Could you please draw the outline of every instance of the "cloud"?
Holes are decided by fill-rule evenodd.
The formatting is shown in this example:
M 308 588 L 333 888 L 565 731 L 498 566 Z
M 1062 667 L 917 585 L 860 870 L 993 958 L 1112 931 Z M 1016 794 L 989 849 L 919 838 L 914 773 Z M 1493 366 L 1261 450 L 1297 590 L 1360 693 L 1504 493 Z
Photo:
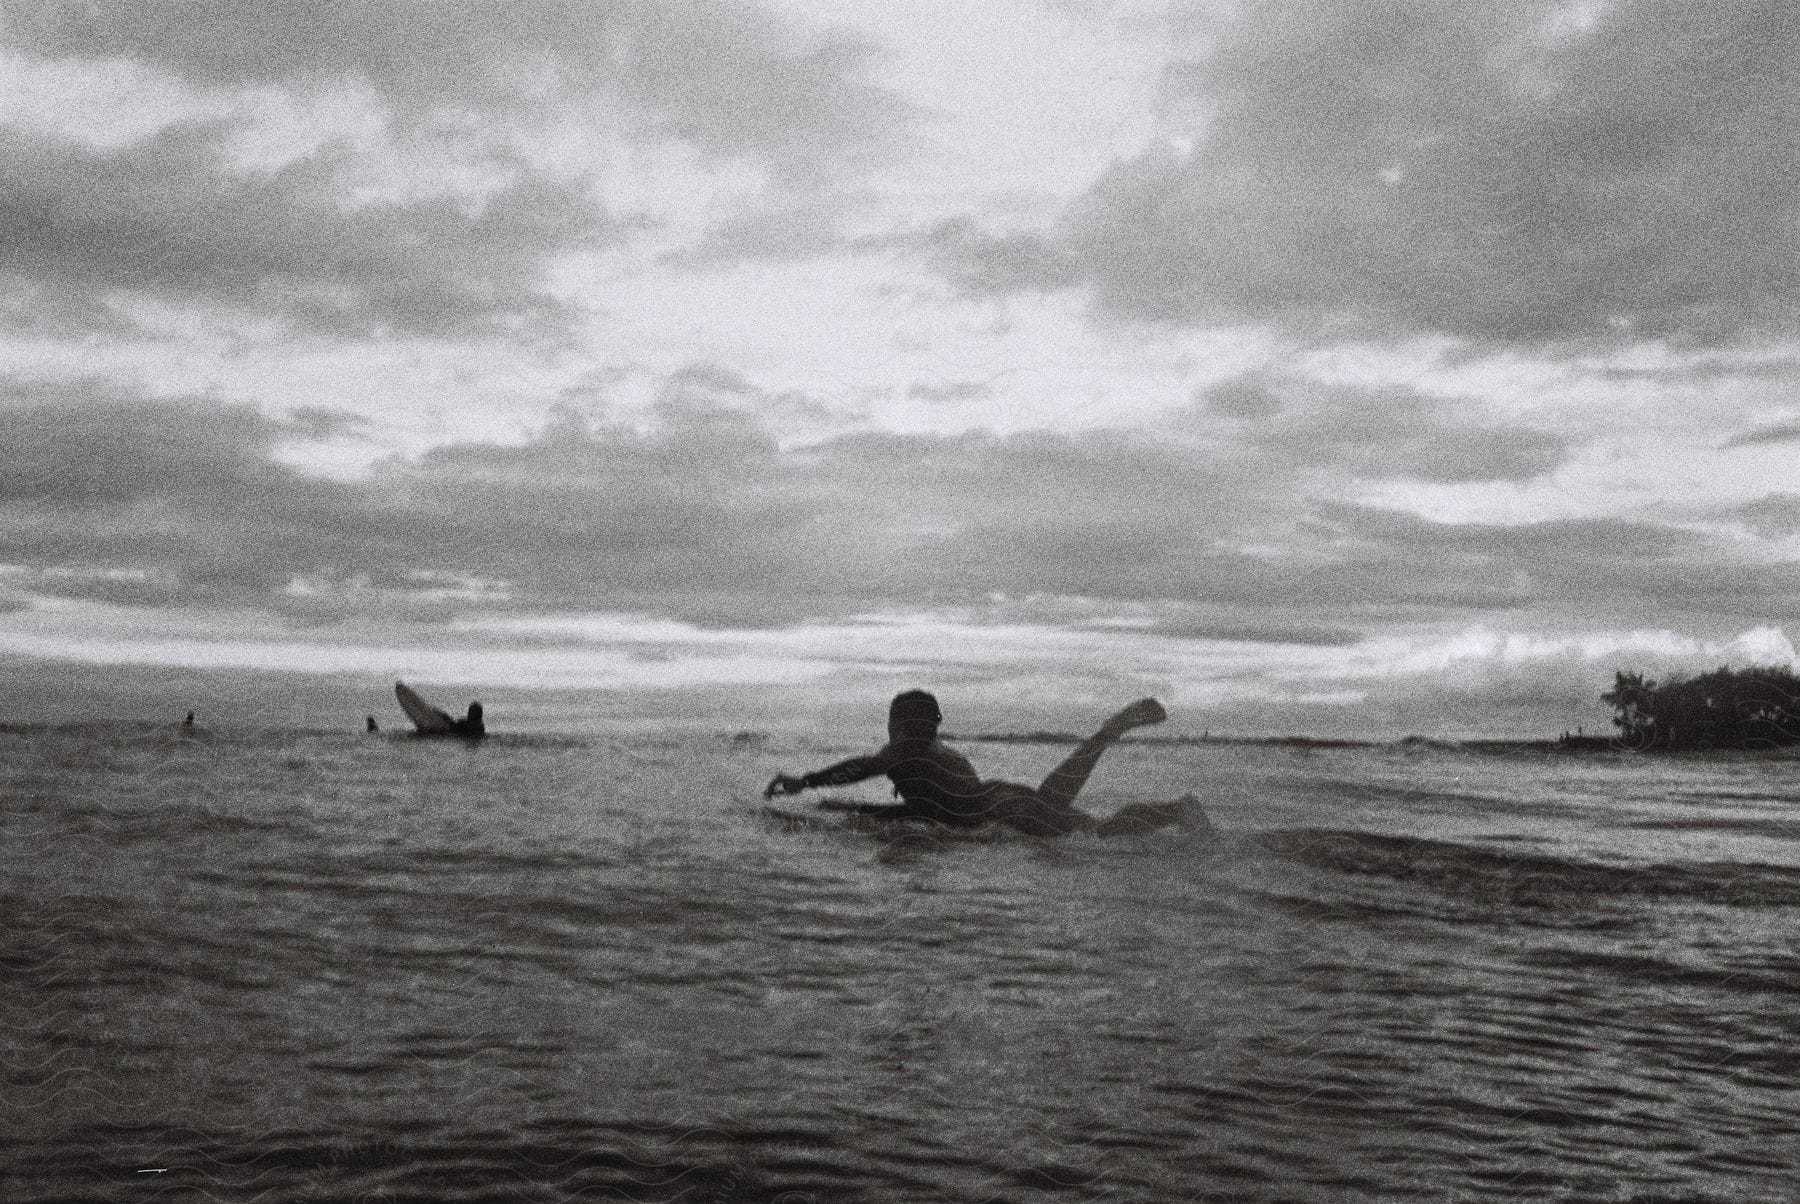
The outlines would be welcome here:
M 1785 354 L 1770 356 L 1752 347 L 1747 354 L 1692 352 L 1682 355 L 1658 355 L 1649 363 L 1607 365 L 1594 372 L 1596 379 L 1612 382 L 1652 381 L 1661 383 L 1676 382 L 1703 385 L 1772 379 L 1779 381 L 1791 380 L 1795 373 L 1795 361 L 1791 355 Z M 1659 350 L 1667 350 L 1667 345 L 1659 345 Z
M 1203 505 L 1211 487 L 1191 451 L 1116 431 L 1085 439 L 1037 433 L 1013 437 L 848 435 L 784 452 L 741 403 L 749 383 L 717 368 L 698 367 L 672 381 L 648 424 L 593 423 L 567 412 L 524 444 L 460 442 L 383 463 L 364 481 L 308 478 L 270 458 L 291 424 L 199 399 L 142 399 L 94 383 L 16 391 L 4 414 L 10 437 L 0 449 L 0 561 L 145 570 L 136 585 L 67 580 L 65 590 L 141 593 L 147 601 L 255 601 L 317 609 L 335 600 L 353 607 L 367 592 L 317 590 L 283 602 L 290 582 L 365 579 L 377 588 L 407 588 L 408 574 L 439 571 L 514 583 L 521 598 L 554 605 L 638 605 L 742 623 L 757 613 L 771 620 L 979 595 L 992 588 L 1114 595 L 1185 588 L 1187 573 L 1168 567 L 1242 511 Z
M 1316 516 L 1325 531 L 1338 537 L 1346 564 L 1379 563 L 1386 557 L 1404 557 L 1412 580 L 1464 586 L 1486 583 L 1504 596 L 1510 590 L 1516 604 L 1620 626 L 1667 622 L 1675 615 L 1705 623 L 1764 621 L 1800 606 L 1800 563 L 1770 555 L 1770 549 L 1722 540 L 1716 530 L 1640 520 L 1609 518 L 1562 519 L 1520 524 L 1435 522 L 1402 512 L 1338 504 L 1319 504 Z
M 1168 77 L 1172 106 L 1204 113 L 1191 153 L 1159 147 L 1108 170 L 1070 214 L 1069 243 L 1111 313 L 1181 323 L 1233 318 L 1296 323 L 1345 315 L 1367 326 L 1526 342 L 1594 336 L 1733 338 L 1749 327 L 1789 328 L 1800 305 L 1800 251 L 1792 167 L 1800 157 L 1800 79 L 1788 68 L 1800 50 L 1800 12 L 1773 0 L 1713 9 L 1656 0 L 1573 7 L 1549 0 L 1477 5 L 1313 1 L 1299 4 L 1250 3 L 1216 30 L 1211 56 Z
M 1301 614 L 1288 613 L 1276 606 L 1249 613 L 1229 608 L 1160 599 L 1147 601 L 1044 592 L 1017 594 L 993 592 L 973 604 L 935 608 L 931 613 L 939 620 L 977 631 L 996 628 L 1077 631 L 1224 643 L 1342 647 L 1359 642 L 1365 633 L 1346 626 L 1326 626 Z
M 991 598 L 1084 599 L 1059 622 L 1201 639 L 1332 647 L 1394 623 L 1532 609 L 1633 623 L 1671 613 L 1760 618 L 1800 603 L 1800 567 L 1765 563 L 1757 544 L 1723 545 L 1701 530 L 1645 521 L 1565 520 L 1525 524 L 1439 523 L 1401 512 L 1322 501 L 1313 492 L 1335 480 L 1322 469 L 1281 476 L 1266 449 L 1224 453 L 1214 442 L 1123 430 L 943 435 L 852 433 L 790 448 L 777 444 L 755 415 L 763 396 L 753 383 L 719 366 L 698 365 L 669 379 L 657 408 L 638 422 L 595 422 L 567 410 L 523 443 L 465 441 L 382 462 L 363 479 L 309 477 L 272 458 L 294 423 L 195 398 L 147 399 L 88 383 L 16 391 L 2 416 L 10 436 L 0 447 L 0 561 L 73 574 L 39 582 L 45 590 L 150 604 L 260 605 L 319 620 L 381 608 L 480 606 L 634 610 L 729 626 L 771 625 L 892 608 L 992 607 Z M 442 583 L 486 581 L 478 597 Z
M 908 386 L 907 398 L 933 403 L 951 404 L 985 397 L 991 392 L 992 386 L 982 381 L 961 380 L 921 381 Z
M 1027 292 L 1051 292 L 1071 287 L 1080 281 L 1079 264 L 1049 238 L 1034 232 L 993 233 L 967 218 L 953 218 L 915 234 L 903 237 L 900 241 L 917 247 L 962 296 L 980 298 Z
M 826 402 L 800 390 L 766 390 L 736 370 L 714 362 L 697 362 L 668 374 L 656 392 L 658 404 L 665 416 L 678 412 L 696 414 L 712 409 L 736 414 L 740 420 L 755 417 L 763 419 L 781 418 L 822 425 L 840 424 L 858 414 L 853 408 Z
M 1722 512 L 1719 516 L 1729 521 L 1742 522 L 1758 535 L 1767 538 L 1779 538 L 1800 534 L 1800 494 L 1788 493 L 1773 493 Z
M 138 299 L 287 319 L 313 336 L 566 336 L 575 313 L 545 281 L 556 260 L 679 216 L 697 189 L 714 193 L 701 243 L 667 258 L 677 268 L 825 255 L 848 246 L 842 227 L 869 202 L 854 180 L 905 150 L 919 112 L 896 92 L 873 81 L 876 47 L 841 30 L 803 27 L 744 0 L 582 2 L 535 0 L 496 6 L 417 0 L 305 0 L 271 6 L 239 0 L 175 0 L 152 11 L 120 0 L 15 5 L 0 36 L 0 52 L 57 65 L 61 75 L 116 89 L 121 64 L 187 87 L 158 93 L 169 123 L 145 141 L 60 139 L 53 96 L 37 133 L 19 125 L 0 136 L 0 298 L 14 329 L 63 334 L 132 327 L 120 305 Z M 595 198 L 603 191 L 627 217 L 615 220 Z
M 347 335 L 378 331 L 444 336 L 556 327 L 567 314 L 539 277 L 549 255 L 604 235 L 614 228 L 582 184 L 522 171 L 479 203 L 453 197 L 351 204 L 344 195 L 349 153 L 331 145 L 269 173 L 233 169 L 223 147 L 228 127 L 209 123 L 175 125 L 123 149 L 107 151 L 15 129 L 0 131 L 0 275 L 72 308 L 94 309 L 99 299 L 118 292 L 167 301 L 216 305 L 289 320 L 314 331 Z
M 1773 639 L 1676 639 L 1673 625 L 1722 634 L 1761 627 L 1800 604 L 1800 566 L 1771 562 L 1771 544 L 1717 535 L 1718 514 L 1682 526 L 1643 519 L 1569 519 L 1521 524 L 1451 523 L 1310 496 L 1322 475 L 1260 489 L 1273 452 L 1222 456 L 1216 442 L 1129 431 L 845 435 L 785 448 L 757 420 L 758 386 L 721 365 L 698 364 L 669 378 L 657 409 L 633 422 L 597 421 L 566 410 L 522 442 L 464 441 L 385 461 L 355 480 L 311 478 L 274 459 L 296 422 L 197 397 L 146 398 L 92 382 L 13 387 L 0 404 L 0 565 L 14 651 L 104 659 L 206 656 L 297 666 L 357 666 L 357 647 L 401 640 L 381 655 L 406 659 L 442 636 L 445 662 L 509 681 L 592 671 L 605 681 L 711 680 L 700 662 L 726 649 L 726 673 L 779 675 L 799 661 L 878 693 L 902 670 L 1028 710 L 1031 688 L 1059 697 L 1167 688 L 1192 723 L 1283 730 L 1550 730 L 1588 721 L 1612 667 L 1653 669 L 1781 651 Z M 1777 495 L 1737 517 L 1778 540 L 1793 530 L 1792 498 Z M 558 650 L 590 629 L 599 648 L 572 670 Z M 1581 631 L 1635 629 L 1668 637 L 1603 640 Z M 605 633 L 631 614 L 629 648 Z
M 1611 733 L 1610 712 L 1599 700 L 1618 670 L 1634 670 L 1653 677 L 1692 676 L 1720 666 L 1793 662 L 1793 647 L 1781 629 L 1763 625 L 1704 639 L 1663 628 L 1520 631 L 1484 624 L 1448 624 L 1375 637 L 1346 650 L 1284 662 L 1265 658 L 1242 677 L 1219 677 L 1176 698 L 1181 716 L 1191 726 L 1209 724 L 1216 730 L 1386 736 L 1414 733 L 1452 737 L 1548 737 L 1583 725 L 1590 736 Z
M 1729 449 L 1741 447 L 1800 441 L 1800 422 L 1783 422 L 1761 426 L 1739 434 L 1727 440 L 1720 445 L 1721 449 Z
M 644 433 L 628 427 L 588 428 L 577 420 L 565 418 L 525 445 L 453 444 L 434 449 L 414 461 L 394 462 L 377 482 L 388 497 L 412 514 L 431 516 L 434 541 L 427 551 L 447 567 L 531 583 L 538 591 L 612 599 L 690 592 L 769 595 L 795 573 L 794 533 L 806 520 L 798 503 L 758 480 L 778 475 L 779 451 L 752 419 L 728 410 L 679 405 L 664 408 L 659 427 Z
M 369 424 L 366 418 L 337 407 L 321 405 L 300 405 L 289 411 L 287 425 L 293 434 L 304 439 L 321 441 L 342 438 L 367 438 L 364 434 Z
M 353 570 L 385 565 L 419 534 L 403 515 L 383 514 L 372 499 L 343 484 L 305 476 L 271 459 L 271 450 L 290 430 L 250 409 L 197 398 L 144 399 L 93 381 L 11 390 L 0 409 L 8 438 L 0 443 L 0 560 L 55 569 L 53 592 L 144 602 L 218 604 L 268 598 L 307 566 L 342 565 Z
M 728 209 L 696 244 L 669 252 L 664 258 L 670 266 L 701 269 L 725 267 L 742 262 L 785 262 L 806 260 L 857 250 L 857 243 L 842 230 L 856 206 L 855 199 L 837 190 L 823 188 L 814 190 L 775 190 Z
M 433 592 L 432 580 L 445 574 L 514 582 L 534 601 L 654 598 L 696 601 L 743 595 L 768 600 L 793 580 L 816 585 L 793 560 L 791 529 L 806 518 L 796 503 L 758 478 L 779 475 L 777 448 L 748 417 L 726 410 L 672 401 L 653 431 L 590 426 L 567 413 L 526 444 L 453 443 L 412 459 L 390 459 L 368 479 L 350 482 L 308 477 L 272 459 L 272 449 L 292 428 L 246 408 L 186 398 L 148 400 L 94 382 L 17 391 L 0 413 L 10 436 L 0 446 L 0 561 L 79 571 L 41 583 L 55 592 L 159 604 L 261 604 L 315 614 Z
M 1238 439 L 1302 465 L 1330 465 L 1353 477 L 1373 479 L 1407 479 L 1443 483 L 1529 480 L 1550 473 L 1565 460 L 1569 448 L 1564 438 L 1531 427 L 1456 413 L 1455 404 L 1402 386 L 1377 389 L 1327 388 L 1296 380 L 1237 377 L 1220 383 L 1199 395 L 1199 410 L 1234 422 Z
M 475 113 L 512 121 L 584 101 L 637 134 L 686 142 L 706 154 L 750 158 L 785 178 L 817 178 L 888 143 L 911 120 L 911 107 L 867 78 L 873 47 L 840 31 L 811 32 L 786 24 L 753 4 L 727 0 L 580 2 L 576 0 L 518 0 L 504 5 L 443 3 L 438 0 L 317 0 L 271 5 L 238 0 L 185 0 L 149 7 L 123 0 L 88 0 L 80 4 L 46 2 L 16 6 L 8 15 L 7 40 L 23 51 L 52 58 L 125 59 L 149 65 L 204 88 L 241 89 L 271 86 L 305 90 L 347 83 L 373 88 L 403 116 L 418 118 Z
M 1223 619 L 1175 614 L 1158 618 L 1150 628 L 1157 634 L 1184 639 L 1215 642 L 1298 645 L 1313 647 L 1346 647 L 1360 642 L 1368 633 L 1348 626 L 1334 626 L 1276 615 L 1268 615 Z
M 0 500 L 69 509 L 139 500 L 150 495 L 187 499 L 223 496 L 232 503 L 254 494 L 262 481 L 272 428 L 253 411 L 243 407 L 221 407 L 194 400 L 147 404 L 100 382 L 77 382 L 59 386 L 15 387 L 0 411 L 8 436 L 0 445 L 5 470 L 0 472 Z
M 1266 420 L 1280 413 L 1284 407 L 1284 401 L 1269 383 L 1254 376 L 1230 377 L 1200 392 L 1196 399 L 1206 409 L 1230 419 Z

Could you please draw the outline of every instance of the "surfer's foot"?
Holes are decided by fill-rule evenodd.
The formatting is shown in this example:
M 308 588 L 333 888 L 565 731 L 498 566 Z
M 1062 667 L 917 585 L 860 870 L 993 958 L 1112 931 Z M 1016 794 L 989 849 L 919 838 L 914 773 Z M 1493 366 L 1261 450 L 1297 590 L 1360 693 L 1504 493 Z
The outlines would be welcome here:
M 1169 805 L 1177 811 L 1176 823 L 1187 830 L 1204 833 L 1210 833 L 1216 831 L 1198 797 L 1191 792 L 1182 796 Z
M 1178 803 L 1158 804 L 1130 804 L 1096 826 L 1094 830 L 1101 838 L 1128 835 L 1142 835 L 1182 822 L 1182 817 Z
M 1191 793 L 1172 801 L 1155 804 L 1130 804 L 1099 824 L 1095 830 L 1099 836 L 1141 835 L 1176 826 L 1191 832 L 1211 834 L 1214 830 L 1197 797 Z
M 1131 704 L 1120 711 L 1105 723 L 1104 729 L 1117 734 L 1136 727 L 1158 724 L 1166 721 L 1167 713 L 1160 703 L 1153 698 L 1145 698 Z

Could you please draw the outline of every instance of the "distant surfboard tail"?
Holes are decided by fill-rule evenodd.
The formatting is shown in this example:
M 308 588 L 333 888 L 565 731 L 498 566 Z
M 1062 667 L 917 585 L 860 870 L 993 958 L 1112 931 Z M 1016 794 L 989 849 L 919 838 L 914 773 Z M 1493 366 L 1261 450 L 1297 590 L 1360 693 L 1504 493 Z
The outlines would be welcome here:
M 396 681 L 395 692 L 399 704 L 420 734 L 448 734 L 454 731 L 454 721 L 449 714 L 431 704 L 402 681 Z

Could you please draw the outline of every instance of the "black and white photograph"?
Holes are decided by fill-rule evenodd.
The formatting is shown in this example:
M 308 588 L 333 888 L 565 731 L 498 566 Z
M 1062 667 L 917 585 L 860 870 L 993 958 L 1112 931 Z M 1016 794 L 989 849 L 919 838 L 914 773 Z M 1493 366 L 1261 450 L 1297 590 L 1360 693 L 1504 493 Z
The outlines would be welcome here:
M 1776 0 L 7 0 L 0 4 L 0 1201 L 918 1204 L 1487 1201 L 1790 1202 L 1800 1188 L 1800 152 L 1800 6 Z

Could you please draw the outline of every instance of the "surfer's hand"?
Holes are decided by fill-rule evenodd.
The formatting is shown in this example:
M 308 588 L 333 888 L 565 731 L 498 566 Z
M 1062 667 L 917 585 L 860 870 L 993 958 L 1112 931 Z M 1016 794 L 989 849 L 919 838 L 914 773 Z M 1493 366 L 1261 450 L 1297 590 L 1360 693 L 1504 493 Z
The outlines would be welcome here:
M 806 788 L 804 781 L 800 778 L 785 774 L 779 774 L 770 781 L 765 790 L 764 795 L 766 799 L 782 795 L 798 793 Z

